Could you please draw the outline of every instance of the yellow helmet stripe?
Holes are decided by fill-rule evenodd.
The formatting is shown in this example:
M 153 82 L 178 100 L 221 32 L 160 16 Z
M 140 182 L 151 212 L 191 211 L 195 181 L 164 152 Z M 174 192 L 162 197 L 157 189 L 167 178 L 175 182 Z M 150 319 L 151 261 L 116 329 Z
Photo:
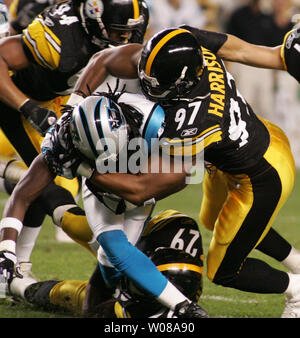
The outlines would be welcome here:
M 169 264 L 164 264 L 157 266 L 158 270 L 162 272 L 162 271 L 173 270 L 189 270 L 194 271 L 200 274 L 204 273 L 203 272 L 203 267 L 198 266 L 193 264 L 181 263 L 167 263 Z
M 134 0 L 131 2 L 133 2 L 134 18 L 134 19 L 138 19 L 140 15 L 139 4 L 138 5 L 138 0 Z
M 162 47 L 171 39 L 175 36 L 189 31 L 182 29 L 178 29 L 173 31 L 172 31 L 161 39 L 158 43 L 154 48 L 150 54 L 147 61 L 145 69 L 145 72 L 147 76 L 150 76 L 150 72 L 151 70 L 152 64 L 156 56 Z

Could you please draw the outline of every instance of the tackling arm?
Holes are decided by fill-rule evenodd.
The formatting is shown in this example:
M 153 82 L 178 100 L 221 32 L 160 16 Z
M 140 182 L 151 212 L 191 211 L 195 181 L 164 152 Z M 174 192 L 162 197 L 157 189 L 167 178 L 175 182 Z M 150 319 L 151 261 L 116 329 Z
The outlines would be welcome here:
M 170 161 L 170 166 L 168 172 L 164 172 L 161 155 L 155 159 L 150 157 L 147 164 L 148 170 L 146 171 L 142 170 L 142 172 L 138 174 L 116 173 L 100 174 L 99 172 L 95 171 L 90 179 L 92 183 L 101 189 L 113 193 L 134 204 L 140 205 L 154 198 L 156 200 L 160 200 L 183 189 L 186 185 L 186 180 L 187 174 L 182 166 L 181 160 L 177 163 L 174 159 Z M 153 168 L 160 168 L 154 172 Z
M 138 44 L 129 44 L 127 45 L 105 49 L 102 51 L 95 54 L 91 59 L 75 85 L 74 89 L 74 93 L 82 93 L 88 96 L 90 94 L 89 90 L 93 92 L 102 84 L 108 75 L 111 75 L 116 77 L 133 79 L 138 77 L 137 70 L 137 66 L 141 50 L 142 50 L 142 45 Z M 69 102 L 73 103 L 70 98 Z
M 18 109 L 28 98 L 25 94 L 18 89 L 12 81 L 9 74 L 9 70 L 18 70 L 24 68 L 29 65 L 29 61 L 24 53 L 21 41 L 21 34 L 16 36 L 4 38 L 0 40 L 0 79 L 1 77 L 0 86 L 0 100 L 15 109 Z
M 28 97 L 20 90 L 16 86 L 11 79 L 9 72 L 11 70 L 19 70 L 27 67 L 30 63 L 23 49 L 22 42 L 22 37 L 20 34 L 15 36 L 1 39 L 0 42 L 0 100 L 14 109 L 19 110 L 40 134 L 44 136 L 44 134 L 48 129 L 56 120 L 56 114 L 50 110 L 39 106 L 39 105 Z
M 281 57 L 281 46 L 274 47 L 270 47 L 252 44 L 246 42 L 232 35 L 228 34 L 227 40 L 219 50 L 217 54 L 223 59 L 228 61 L 232 61 L 242 63 L 251 66 L 263 68 L 270 68 L 275 69 L 284 70 L 284 66 Z

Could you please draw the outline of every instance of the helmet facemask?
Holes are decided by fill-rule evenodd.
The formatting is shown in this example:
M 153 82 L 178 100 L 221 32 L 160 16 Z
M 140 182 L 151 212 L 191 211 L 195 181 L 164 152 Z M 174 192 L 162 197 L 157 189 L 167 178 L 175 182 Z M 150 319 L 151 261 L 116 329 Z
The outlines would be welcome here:
M 177 80 L 173 83 L 161 84 L 158 81 L 156 77 L 147 76 L 143 70 L 139 72 L 139 77 L 141 82 L 141 86 L 144 94 L 149 97 L 158 101 L 173 99 L 177 99 L 184 96 L 184 94 L 200 80 L 196 77 L 194 81 L 191 81 L 185 78 L 185 74 L 189 66 L 184 66 L 180 75 Z
M 134 31 L 140 29 L 144 22 L 144 17 L 140 12 L 140 5 L 138 0 L 125 0 L 122 2 L 114 0 L 87 0 L 80 3 L 79 10 L 82 24 L 86 32 L 90 37 L 93 43 L 101 48 L 106 48 L 109 46 L 115 46 L 128 43 Z

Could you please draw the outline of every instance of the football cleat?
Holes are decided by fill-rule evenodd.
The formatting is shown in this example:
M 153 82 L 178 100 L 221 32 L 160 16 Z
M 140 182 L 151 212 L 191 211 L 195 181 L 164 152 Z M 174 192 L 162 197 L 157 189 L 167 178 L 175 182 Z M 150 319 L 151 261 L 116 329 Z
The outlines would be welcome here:
M 299 296 L 297 297 L 286 297 L 286 305 L 284 310 L 281 316 L 281 318 L 300 318 L 300 298 Z
M 286 297 L 286 305 L 284 310 L 281 316 L 281 318 L 300 318 L 300 275 L 296 274 L 288 273 L 289 277 L 289 286 L 285 293 Z
M 60 283 L 60 281 L 50 280 L 47 281 L 39 282 L 31 284 L 27 287 L 24 293 L 24 299 L 30 303 L 42 308 L 47 311 L 52 310 L 56 310 L 58 306 L 51 304 L 49 295 L 52 289 L 56 284 Z
M 27 287 L 32 284 L 38 282 L 38 280 L 33 274 L 31 270 L 32 266 L 32 262 L 20 262 L 16 268 L 16 273 L 13 278 L 9 286 L 9 288 L 10 292 L 13 297 L 20 298 L 24 299 L 24 293 Z
M 174 317 L 183 318 L 209 318 L 209 316 L 205 310 L 195 302 L 189 302 L 186 300 L 176 305 L 176 307 L 174 313 Z

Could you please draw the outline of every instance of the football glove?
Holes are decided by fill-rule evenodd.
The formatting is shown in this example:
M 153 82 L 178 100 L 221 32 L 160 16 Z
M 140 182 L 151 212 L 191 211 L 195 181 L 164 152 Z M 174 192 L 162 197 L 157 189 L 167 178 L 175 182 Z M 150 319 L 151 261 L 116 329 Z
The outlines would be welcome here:
M 35 102 L 29 99 L 25 101 L 25 102 L 20 108 L 19 106 L 19 110 L 24 116 L 27 120 L 40 134 L 40 135 L 45 136 L 45 135 L 47 131 L 52 125 L 56 123 L 57 119 L 57 118 L 56 114 L 52 111 L 46 108 L 40 106 Z
M 11 251 L 3 250 L 4 251 L 0 251 L 0 275 L 2 275 L 7 283 L 9 284 L 11 281 L 13 276 L 14 270 L 15 265 L 17 261 L 16 255 L 12 252 Z
M 72 107 L 66 106 L 64 110 L 66 111 L 51 130 L 47 134 L 44 139 L 41 147 L 44 158 L 51 172 L 56 175 L 62 176 L 69 179 L 72 179 L 79 176 L 85 176 L 89 178 L 92 174 L 93 170 L 88 164 L 84 162 L 85 160 L 74 146 L 70 132 L 69 124 L 71 120 Z
M 0 4 L 0 38 L 6 37 L 9 36 L 10 32 L 9 27 L 10 25 L 8 21 L 8 9 L 6 5 L 1 1 Z

